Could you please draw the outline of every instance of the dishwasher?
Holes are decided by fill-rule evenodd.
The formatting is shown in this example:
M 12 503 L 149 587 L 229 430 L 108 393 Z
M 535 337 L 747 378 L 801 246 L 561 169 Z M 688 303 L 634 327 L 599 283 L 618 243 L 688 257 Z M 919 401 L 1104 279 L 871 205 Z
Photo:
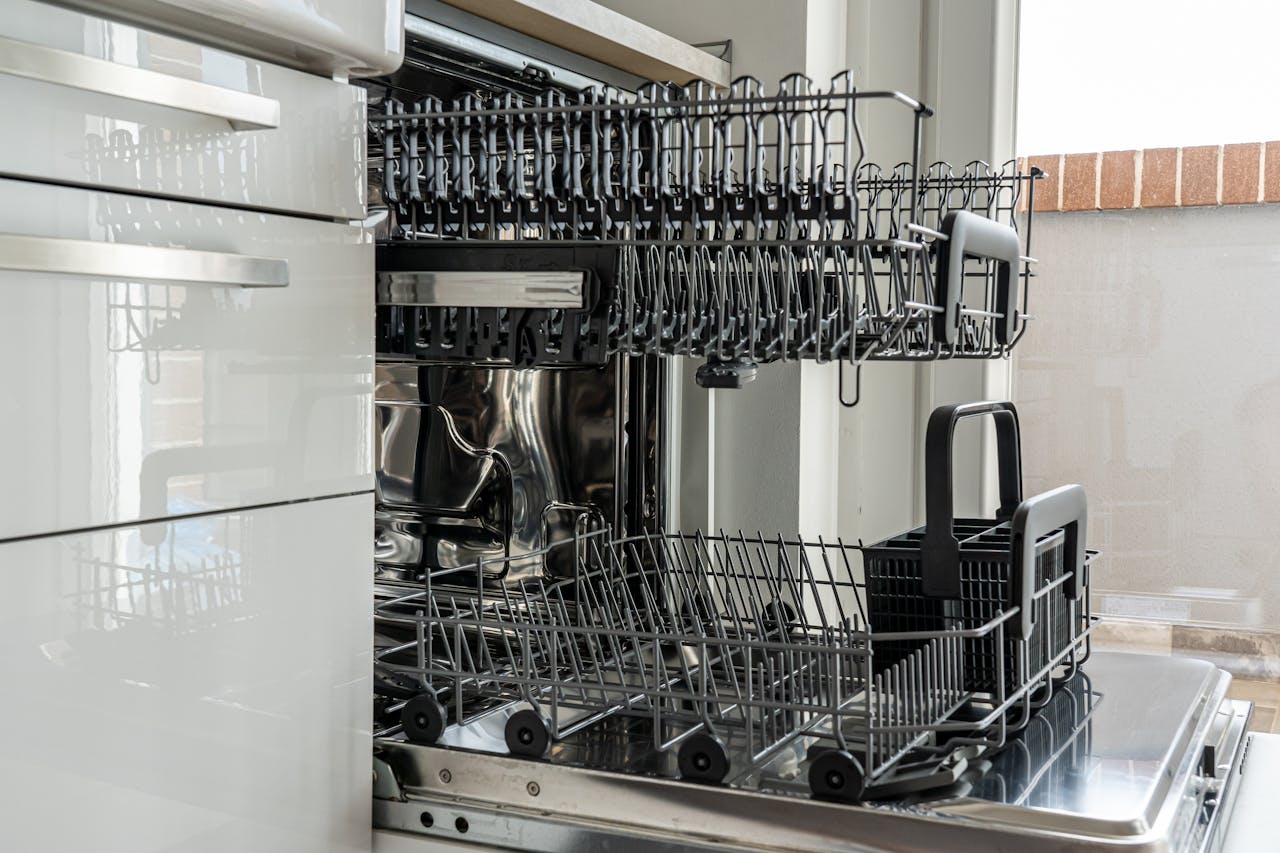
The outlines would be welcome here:
M 0 89 L 25 115 L 0 127 L 0 280 L 11 297 L 0 345 L 9 372 L 0 535 L 0 671 L 11 694 L 0 716 L 0 838 L 12 849 L 417 851 L 452 846 L 538 850 L 1218 850 L 1257 751 L 1245 735 L 1252 706 L 1226 697 L 1230 677 L 1208 662 L 1094 650 L 1088 581 L 1106 557 L 1090 550 L 1088 500 L 1079 485 L 1022 494 L 1021 424 L 1013 402 L 983 399 L 937 407 L 890 474 L 923 490 L 919 524 L 866 542 L 830 531 L 684 523 L 682 432 L 702 401 L 757 399 L 797 362 L 831 380 L 829 409 L 878 406 L 878 370 L 1004 359 L 1035 329 L 1032 224 L 1040 173 L 1009 164 L 927 162 L 934 109 L 909 93 L 862 88 L 853 73 L 728 80 L 659 84 L 456 11 L 517 5 L 534 18 L 602 7 L 531 0 L 358 4 L 280 0 L 10 0 L 0 27 Z M 967 512 L 954 494 L 970 472 L 956 436 L 974 424 L 990 427 L 992 512 Z M 774 451 L 762 441 L 744 449 L 742 467 Z
M 1031 213 L 1038 171 L 922 163 L 920 139 L 933 109 L 902 92 L 858 90 L 847 72 L 821 84 L 798 74 L 773 82 L 614 85 L 409 14 L 404 67 L 369 82 L 370 207 L 377 228 L 374 825 L 387 850 L 419 838 L 525 849 L 1086 849 L 1213 850 L 1220 844 L 1241 769 L 1250 705 L 1224 698 L 1230 677 L 1204 662 L 1091 652 L 1086 498 L 1078 485 L 1022 496 L 1017 409 L 999 400 L 938 408 L 925 435 L 926 525 L 874 544 L 783 533 L 679 529 L 670 518 L 673 360 L 696 361 L 696 385 L 735 394 L 773 363 L 803 360 L 838 364 L 841 405 L 858 405 L 860 372 L 881 362 L 1005 358 L 1029 327 Z M 953 432 L 968 417 L 995 426 L 1000 506 L 992 518 L 955 518 L 952 503 Z M 868 162 L 861 120 L 871 108 L 899 123 L 908 145 L 888 166 Z

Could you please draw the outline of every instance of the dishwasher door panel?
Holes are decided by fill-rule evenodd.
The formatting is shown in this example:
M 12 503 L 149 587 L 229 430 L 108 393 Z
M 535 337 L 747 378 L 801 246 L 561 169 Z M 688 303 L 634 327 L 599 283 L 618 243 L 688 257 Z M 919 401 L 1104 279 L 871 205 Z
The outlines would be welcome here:
M 365 93 L 362 89 L 77 12 L 27 0 L 7 0 L 0 24 L 0 99 L 9 114 L 0 125 L 0 173 L 35 179 L 345 219 L 364 218 Z
M 0 500 L 0 538 L 6 539 L 372 489 L 372 245 L 367 232 L 353 226 L 0 179 L 0 362 L 6 367 L 5 393 L 0 399 L 0 468 L 6 485 Z
M 0 675 L 7 695 L 0 712 L 0 850 L 195 851 L 366 851 L 370 843 L 370 752 L 372 496 L 359 495 L 165 522 L 24 540 L 0 545 Z

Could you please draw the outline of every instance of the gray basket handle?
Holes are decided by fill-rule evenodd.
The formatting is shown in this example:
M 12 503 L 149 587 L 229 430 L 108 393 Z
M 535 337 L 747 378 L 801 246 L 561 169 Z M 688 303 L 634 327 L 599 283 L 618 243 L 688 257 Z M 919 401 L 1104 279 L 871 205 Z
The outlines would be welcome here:
M 955 426 L 963 418 L 989 414 L 994 418 L 996 428 L 1000 507 L 995 518 L 1001 521 L 1011 518 L 1022 500 L 1019 423 L 1015 406 L 1009 401 L 984 401 L 938 407 L 931 415 L 927 426 L 925 454 L 926 530 L 921 544 L 922 585 L 924 594 L 931 597 L 959 598 L 961 594 L 960 561 L 960 544 L 954 533 L 953 484 L 953 441 Z
M 1013 602 L 1020 605 L 1021 639 L 1029 639 L 1032 628 L 1032 600 L 1037 589 L 1036 568 L 1036 540 L 1061 527 L 1064 533 L 1063 569 L 1072 572 L 1072 578 L 1064 584 L 1064 595 L 1078 601 L 1083 592 L 1082 580 L 1086 558 L 1087 500 L 1085 491 L 1081 485 L 1065 485 L 1025 500 L 1019 505 L 1011 520 L 1013 558 L 1012 585 Z
M 996 318 L 995 335 L 997 342 L 1003 345 L 1011 344 L 1016 324 L 1016 272 L 1021 262 L 1021 248 L 1017 233 L 1013 228 L 969 211 L 952 211 L 945 216 L 939 228 L 949 239 L 937 256 L 935 279 L 939 293 L 936 302 L 945 309 L 934 317 L 935 336 L 947 344 L 954 344 L 957 340 L 964 294 L 964 261 L 966 257 L 986 258 L 997 262 Z

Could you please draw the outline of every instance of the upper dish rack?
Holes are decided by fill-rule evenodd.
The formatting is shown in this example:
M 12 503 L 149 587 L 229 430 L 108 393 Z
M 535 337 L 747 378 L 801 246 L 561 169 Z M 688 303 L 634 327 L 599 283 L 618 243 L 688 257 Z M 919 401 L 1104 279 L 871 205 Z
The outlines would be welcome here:
M 681 88 L 650 83 L 633 96 L 606 88 L 535 96 L 466 94 L 448 105 L 433 97 L 406 104 L 388 97 L 370 120 L 376 182 L 390 211 L 390 240 L 379 248 L 379 353 L 432 360 L 599 363 L 616 352 L 688 355 L 719 361 L 831 360 L 985 358 L 1004 356 L 1025 331 L 1030 222 L 1019 231 L 1017 211 L 1029 204 L 1036 175 L 974 162 L 959 170 L 940 163 L 921 170 L 918 151 L 928 107 L 898 92 L 856 91 L 847 71 L 822 90 L 802 76 L 786 77 L 771 95 L 757 79 L 741 78 L 725 91 L 700 82 Z M 867 162 L 859 115 L 880 103 L 908 118 L 912 147 L 906 160 L 887 170 Z

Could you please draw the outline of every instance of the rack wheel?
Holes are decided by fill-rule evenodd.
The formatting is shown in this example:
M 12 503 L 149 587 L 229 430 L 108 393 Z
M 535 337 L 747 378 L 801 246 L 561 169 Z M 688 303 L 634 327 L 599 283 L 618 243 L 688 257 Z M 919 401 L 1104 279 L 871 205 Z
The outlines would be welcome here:
M 425 744 L 435 743 L 444 732 L 447 722 L 446 709 L 433 692 L 423 692 L 409 699 L 402 708 L 400 714 L 400 721 L 405 734 L 411 742 Z
M 678 752 L 678 765 L 682 779 L 720 784 L 727 777 L 730 767 L 728 755 L 722 743 L 715 737 L 705 732 L 699 732 L 686 739 L 681 745 Z
M 861 799 L 864 787 L 864 777 L 862 769 L 857 761 L 849 752 L 835 749 L 826 749 L 810 763 L 809 774 L 809 786 L 814 795 L 822 798 L 853 802 Z
M 505 727 L 505 739 L 510 752 L 516 755 L 541 758 L 547 756 L 552 740 L 550 722 L 537 711 L 527 708 L 516 712 L 508 720 Z

